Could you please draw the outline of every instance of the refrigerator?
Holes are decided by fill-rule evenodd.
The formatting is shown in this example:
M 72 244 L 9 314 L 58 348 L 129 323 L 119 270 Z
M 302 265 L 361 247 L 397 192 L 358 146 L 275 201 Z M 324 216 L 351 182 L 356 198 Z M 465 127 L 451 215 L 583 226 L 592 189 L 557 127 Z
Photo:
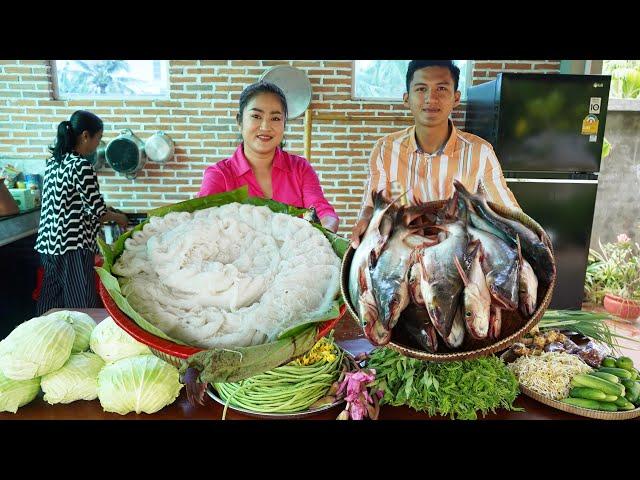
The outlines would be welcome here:
M 503 170 L 506 181 L 524 212 L 537 221 L 547 232 L 553 244 L 557 268 L 557 282 L 549 309 L 581 309 L 584 293 L 584 285 L 592 227 L 610 86 L 610 76 L 557 74 L 499 73 L 497 79 L 468 88 L 465 130 L 483 138 L 491 143 Z

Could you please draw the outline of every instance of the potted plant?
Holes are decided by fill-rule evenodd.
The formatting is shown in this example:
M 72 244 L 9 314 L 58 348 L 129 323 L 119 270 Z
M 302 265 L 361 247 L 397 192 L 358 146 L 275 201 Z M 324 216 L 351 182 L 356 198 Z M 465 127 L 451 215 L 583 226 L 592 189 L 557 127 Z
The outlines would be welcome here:
M 601 303 L 608 312 L 622 318 L 630 319 L 640 317 L 640 245 L 634 242 L 625 234 L 619 234 L 616 242 L 604 244 L 599 243 L 600 251 L 590 250 L 585 287 L 587 298 L 595 303 Z

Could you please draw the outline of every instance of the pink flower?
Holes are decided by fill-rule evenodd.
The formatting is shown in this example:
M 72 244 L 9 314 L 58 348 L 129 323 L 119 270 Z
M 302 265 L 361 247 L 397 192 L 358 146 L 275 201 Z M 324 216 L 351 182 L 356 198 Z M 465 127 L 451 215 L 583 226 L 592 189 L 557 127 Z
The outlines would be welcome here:
M 365 370 L 359 369 L 355 372 L 347 372 L 337 391 L 338 396 L 343 395 L 347 403 L 345 410 L 340 414 L 339 419 L 345 419 L 350 417 L 355 420 L 360 420 L 369 416 L 371 412 L 376 412 L 375 416 L 377 417 L 377 403 L 371 396 L 366 386 L 375 380 L 375 370 Z M 379 396 L 379 391 L 375 393 Z
M 617 235 L 617 242 L 620 243 L 626 243 L 630 241 L 632 239 L 629 237 L 624 233 Z

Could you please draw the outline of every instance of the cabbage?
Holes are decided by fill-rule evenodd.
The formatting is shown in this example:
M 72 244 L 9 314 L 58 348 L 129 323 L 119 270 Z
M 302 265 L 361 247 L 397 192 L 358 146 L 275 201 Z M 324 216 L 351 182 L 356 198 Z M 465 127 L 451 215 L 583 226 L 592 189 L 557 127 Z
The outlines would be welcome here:
M 9 379 L 0 372 L 0 412 L 6 411 L 16 413 L 18 409 L 34 400 L 39 391 L 40 383 L 40 378 L 35 378 L 28 380 L 18 381 Z
M 72 325 L 76 333 L 74 344 L 72 349 L 72 353 L 76 353 L 85 351 L 89 349 L 89 341 L 92 330 L 96 327 L 96 323 L 88 314 L 81 312 L 64 310 L 55 312 L 49 315 L 64 319 Z
M 105 363 L 97 354 L 86 352 L 72 354 L 69 359 L 62 368 L 46 375 L 41 378 L 41 387 L 44 393 L 44 400 L 51 404 L 62 403 L 69 403 L 79 400 L 93 400 L 97 398 L 97 377 Z
M 45 375 L 62 367 L 69 357 L 75 340 L 75 331 L 71 324 L 63 318 L 55 316 L 43 316 L 34 318 L 19 325 L 0 343 L 0 369 L 6 377 L 15 380 L 27 380 Z
M 178 396 L 182 387 L 179 381 L 179 374 L 176 368 L 153 355 L 142 355 L 126 358 L 105 366 L 100 372 L 98 378 L 98 397 L 104 410 L 124 415 L 131 412 L 152 414 L 172 403 Z
M 124 358 L 138 355 L 151 354 L 150 349 L 130 336 L 115 323 L 111 317 L 107 317 L 97 325 L 91 333 L 90 342 L 91 350 L 99 355 L 105 362 L 109 363 L 117 361 Z

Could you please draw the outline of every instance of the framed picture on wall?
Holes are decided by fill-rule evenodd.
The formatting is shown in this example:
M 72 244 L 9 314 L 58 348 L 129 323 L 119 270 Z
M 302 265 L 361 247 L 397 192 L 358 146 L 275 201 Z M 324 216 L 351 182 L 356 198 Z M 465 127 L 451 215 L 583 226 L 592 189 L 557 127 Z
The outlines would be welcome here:
M 52 60 L 52 76 L 54 84 L 54 99 L 61 99 L 94 98 L 103 99 L 156 98 L 165 99 L 169 97 L 168 60 Z

